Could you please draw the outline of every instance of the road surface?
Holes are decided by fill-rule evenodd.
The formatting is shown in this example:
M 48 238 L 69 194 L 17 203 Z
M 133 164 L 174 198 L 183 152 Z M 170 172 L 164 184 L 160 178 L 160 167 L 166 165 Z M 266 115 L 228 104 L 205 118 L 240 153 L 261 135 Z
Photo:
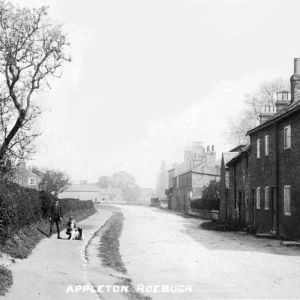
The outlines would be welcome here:
M 280 245 L 279 241 L 275 240 L 261 239 L 240 233 L 218 232 L 204 230 L 198 227 L 202 221 L 198 219 L 188 218 L 154 208 L 123 206 L 122 209 L 125 219 L 121 241 L 120 251 L 129 275 L 135 285 L 145 289 L 148 286 L 157 286 L 157 290 L 162 289 L 162 285 L 173 286 L 186 285 L 186 293 L 157 292 L 148 294 L 154 299 L 169 299 L 242 298 L 300 298 L 300 249 L 291 249 Z M 192 292 L 189 290 L 192 285 Z
M 96 214 L 80 223 L 84 230 L 86 240 L 80 241 L 57 240 L 55 236 L 40 242 L 28 259 L 9 265 L 14 274 L 14 283 L 6 299 L 78 299 L 82 300 L 107 299 L 143 299 L 147 296 L 153 299 L 172 299 L 261 298 L 300 298 L 300 249 L 281 246 L 279 241 L 275 240 L 260 239 L 240 233 L 207 231 L 200 228 L 201 219 L 187 218 L 179 214 L 156 208 L 120 205 L 116 208 L 124 215 L 122 232 L 120 238 L 120 246 L 118 250 L 127 273 L 121 273 L 104 266 L 99 255 L 99 245 L 105 229 L 113 213 L 113 209 L 101 206 Z M 120 292 L 120 282 L 129 283 L 135 289 L 135 293 Z M 99 292 L 92 291 L 90 287 L 101 288 Z

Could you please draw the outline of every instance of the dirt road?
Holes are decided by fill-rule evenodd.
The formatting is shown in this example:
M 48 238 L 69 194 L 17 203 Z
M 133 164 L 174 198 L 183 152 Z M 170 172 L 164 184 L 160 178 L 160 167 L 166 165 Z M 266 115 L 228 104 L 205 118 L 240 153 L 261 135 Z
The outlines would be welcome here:
M 121 241 L 120 251 L 129 275 L 136 286 L 142 285 L 140 291 L 147 286 L 158 286 L 157 290 L 161 289 L 163 285 L 171 286 L 185 285 L 187 289 L 186 293 L 174 292 L 159 292 L 145 293 L 155 299 L 192 299 L 215 298 L 282 298 L 300 298 L 300 249 L 291 249 L 280 245 L 279 241 L 275 240 L 261 239 L 240 233 L 217 232 L 202 230 L 199 226 L 202 221 L 198 219 L 188 218 L 154 208 L 122 206 L 122 210 L 125 219 Z M 192 285 L 192 292 L 188 289 Z
M 120 265 L 125 266 L 122 274 L 116 270 L 104 266 L 99 250 L 100 243 L 104 236 L 109 246 L 111 242 L 103 233 L 111 222 L 112 208 L 101 207 L 95 215 L 81 222 L 85 236 L 85 241 L 56 240 L 56 236 L 40 242 L 29 258 L 9 266 L 14 275 L 14 284 L 5 299 L 83 299 L 143 299 L 147 296 L 153 299 L 178 299 L 233 298 L 237 299 L 246 298 L 300 298 L 300 249 L 293 249 L 281 246 L 279 241 L 275 240 L 260 239 L 240 233 L 217 232 L 204 230 L 199 227 L 202 221 L 155 208 L 132 206 L 118 206 L 118 215 L 122 216 L 122 232 L 120 238 L 120 245 L 112 257 L 118 257 Z M 133 293 L 122 292 L 120 282 L 128 283 L 135 289 Z M 99 292 L 81 291 L 92 288 L 104 288 Z

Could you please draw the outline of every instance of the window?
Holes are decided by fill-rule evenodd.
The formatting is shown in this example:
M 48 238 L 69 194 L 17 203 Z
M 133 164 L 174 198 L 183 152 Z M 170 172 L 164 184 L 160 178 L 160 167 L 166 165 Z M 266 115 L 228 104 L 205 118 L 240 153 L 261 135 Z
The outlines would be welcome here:
M 257 187 L 256 192 L 256 208 L 259 209 L 260 209 L 261 204 L 260 201 L 261 203 L 260 191 L 260 187 Z
M 257 142 L 257 158 L 260 158 L 260 139 L 258 139 Z
M 30 177 L 28 180 L 28 185 L 35 185 L 36 183 L 36 179 L 34 177 Z
M 284 149 L 292 148 L 291 147 L 291 126 L 289 125 L 285 127 L 284 128 Z
M 290 216 L 291 214 L 291 187 L 290 185 L 286 185 L 285 187 L 284 185 L 284 215 Z
M 269 135 L 266 135 L 265 138 L 265 155 L 268 156 L 269 154 Z
M 265 189 L 265 209 L 268 210 L 270 206 L 269 203 L 269 198 L 270 200 L 269 194 L 270 196 L 269 187 L 270 186 L 266 186 Z

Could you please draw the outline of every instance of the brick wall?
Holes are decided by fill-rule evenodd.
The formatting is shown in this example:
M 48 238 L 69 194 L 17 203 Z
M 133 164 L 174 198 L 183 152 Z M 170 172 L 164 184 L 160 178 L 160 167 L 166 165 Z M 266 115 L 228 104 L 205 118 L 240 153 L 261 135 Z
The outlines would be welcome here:
M 276 228 L 278 236 L 288 238 L 300 238 L 300 150 L 300 113 L 298 112 L 290 116 L 276 124 L 272 124 L 269 126 L 251 134 L 251 149 L 250 170 L 251 176 L 250 180 L 252 199 L 254 202 L 256 198 L 253 188 L 261 187 L 261 209 L 255 208 L 255 227 L 256 231 L 266 233 Z M 284 215 L 284 194 L 283 190 L 285 185 L 291 185 L 291 216 Z M 284 127 L 291 124 L 291 149 L 284 149 Z M 265 209 L 265 197 L 264 190 L 266 186 L 270 186 L 270 205 L 269 209 Z M 267 157 L 264 152 L 265 151 L 264 136 L 269 135 L 270 153 Z M 256 143 L 257 139 L 261 139 L 261 158 L 257 158 L 257 151 Z M 271 188 L 275 189 L 273 195 Z

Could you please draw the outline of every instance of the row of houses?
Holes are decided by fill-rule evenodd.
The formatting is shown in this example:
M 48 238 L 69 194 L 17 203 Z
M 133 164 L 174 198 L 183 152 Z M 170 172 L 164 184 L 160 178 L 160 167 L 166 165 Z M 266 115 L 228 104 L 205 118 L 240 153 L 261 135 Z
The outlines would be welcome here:
M 74 183 L 69 186 L 61 193 L 57 196 L 61 199 L 68 198 L 72 198 L 82 200 L 91 200 L 96 203 L 104 203 L 108 204 L 119 203 L 117 204 L 125 203 L 124 197 L 121 189 L 108 186 L 107 188 L 100 188 L 98 184 L 94 183 L 89 183 L 84 180 L 78 183 Z M 26 166 L 26 162 L 24 160 L 20 160 L 17 166 L 14 176 L 14 181 L 21 186 L 38 190 L 40 189 L 41 178 L 29 168 Z M 137 204 L 146 205 L 151 205 L 151 200 L 154 196 L 154 191 L 149 188 L 140 188 L 139 196 L 137 200 Z
M 61 193 L 57 196 L 61 199 L 68 198 L 83 200 L 91 200 L 96 203 L 125 203 L 123 195 L 121 189 L 117 188 L 107 187 L 109 188 L 100 188 L 98 184 L 88 183 L 84 181 L 78 184 L 73 184 L 69 186 Z
M 300 58 L 294 58 L 294 74 L 290 77 L 291 90 L 278 92 L 276 106 L 271 109 L 262 111 L 260 118 L 260 124 L 247 132 L 251 142 L 247 145 L 242 145 L 222 155 L 221 168 L 221 195 L 219 221 L 235 225 L 258 234 L 274 236 L 282 238 L 299 239 L 300 235 Z

